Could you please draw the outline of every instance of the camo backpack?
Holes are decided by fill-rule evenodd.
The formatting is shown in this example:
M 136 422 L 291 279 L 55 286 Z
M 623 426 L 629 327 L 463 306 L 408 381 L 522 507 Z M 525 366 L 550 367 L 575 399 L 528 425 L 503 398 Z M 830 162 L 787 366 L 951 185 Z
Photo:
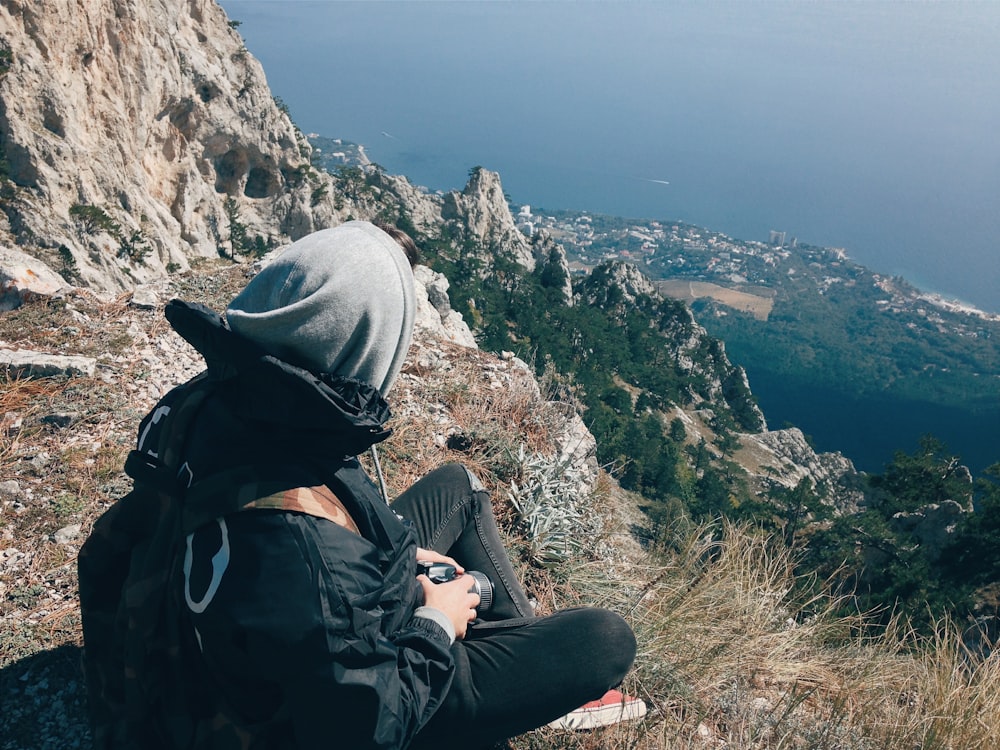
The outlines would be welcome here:
M 126 459 L 125 471 L 134 481 L 133 488 L 97 520 L 77 559 L 84 642 L 84 662 L 94 748 L 181 748 L 205 746 L 247 746 L 247 732 L 233 720 L 202 664 L 192 632 L 184 626 L 178 561 L 184 538 L 203 524 L 230 513 L 258 508 L 290 510 L 324 518 L 358 532 L 344 505 L 305 467 L 287 463 L 268 466 L 242 466 L 187 485 L 181 461 L 190 430 L 201 407 L 215 389 L 226 385 L 206 372 L 169 392 L 141 422 L 139 445 Z

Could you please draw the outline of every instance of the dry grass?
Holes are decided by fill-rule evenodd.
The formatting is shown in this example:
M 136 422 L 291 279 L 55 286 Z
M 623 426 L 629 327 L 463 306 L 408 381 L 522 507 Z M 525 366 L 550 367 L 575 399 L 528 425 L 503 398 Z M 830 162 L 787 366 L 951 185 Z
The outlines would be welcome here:
M 25 378 L 4 378 L 0 383 L 0 465 L 8 466 L 23 440 L 30 439 L 31 432 L 24 432 L 25 417 L 27 413 L 30 430 L 30 419 L 61 387 L 56 383 Z
M 607 565 L 581 561 L 572 567 L 558 606 L 584 602 L 609 607 L 626 615 L 636 631 L 641 649 L 626 689 L 644 698 L 651 709 L 643 722 L 574 735 L 543 729 L 514 741 L 517 750 L 565 748 L 701 749 L 705 748 L 845 750 L 968 750 L 1000 747 L 1000 655 L 981 656 L 962 645 L 962 633 L 953 625 L 942 621 L 935 639 L 920 641 L 899 622 L 878 638 L 861 638 L 863 617 L 838 617 L 836 600 L 826 595 L 799 602 L 791 596 L 793 577 L 788 551 L 749 529 L 725 526 L 697 529 L 659 559 L 609 577 Z
M 480 477 L 486 487 L 495 493 L 520 476 L 521 467 L 516 460 L 520 445 L 537 452 L 551 451 L 550 426 L 554 418 L 551 405 L 541 402 L 537 386 L 529 372 L 488 354 L 449 343 L 436 342 L 431 349 L 417 342 L 411 352 L 401 379 L 390 396 L 395 417 L 391 424 L 395 434 L 379 448 L 390 492 L 394 496 L 432 469 L 450 460 L 462 462 Z M 421 362 L 430 356 L 438 367 L 446 361 L 447 375 L 434 374 Z

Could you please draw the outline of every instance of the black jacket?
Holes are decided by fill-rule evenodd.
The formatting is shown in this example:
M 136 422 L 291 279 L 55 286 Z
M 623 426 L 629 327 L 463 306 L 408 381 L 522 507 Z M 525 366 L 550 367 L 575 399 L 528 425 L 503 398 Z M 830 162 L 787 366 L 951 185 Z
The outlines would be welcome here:
M 191 482 L 194 503 L 200 482 L 240 465 L 295 467 L 285 489 L 294 490 L 304 473 L 330 489 L 343 502 L 360 533 L 317 516 L 280 510 L 257 510 L 234 513 L 205 525 L 187 538 L 176 579 L 193 636 L 188 646 L 206 673 L 217 702 L 212 709 L 233 726 L 244 747 L 286 747 L 403 748 L 432 714 L 449 688 L 453 667 L 449 637 L 438 624 L 413 615 L 422 597 L 415 570 L 415 537 L 406 524 L 388 508 L 355 456 L 387 436 L 388 407 L 375 389 L 360 382 L 319 377 L 275 359 L 227 329 L 219 316 L 207 309 L 174 301 L 167 308 L 169 322 L 206 357 L 209 378 L 220 382 L 199 413 L 185 451 L 184 480 Z M 155 431 L 154 410 L 141 427 L 141 438 Z M 222 746 L 220 739 L 199 746 Z

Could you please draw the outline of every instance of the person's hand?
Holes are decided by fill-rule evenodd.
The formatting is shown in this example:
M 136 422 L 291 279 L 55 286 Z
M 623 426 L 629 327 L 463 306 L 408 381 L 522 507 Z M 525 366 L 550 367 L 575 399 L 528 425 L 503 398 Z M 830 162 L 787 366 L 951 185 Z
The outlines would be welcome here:
M 434 551 L 420 548 L 416 549 L 416 561 L 422 561 L 437 562 L 450 564 L 456 568 L 456 574 L 464 574 L 465 570 L 457 561 L 450 557 Z
M 467 631 L 468 624 L 476 618 L 476 608 L 480 602 L 480 595 L 470 590 L 472 578 L 464 576 L 460 576 L 448 582 L 438 584 L 432 583 L 426 575 L 419 575 L 417 579 L 424 590 L 424 605 L 440 610 L 452 621 L 457 639 L 463 639 Z

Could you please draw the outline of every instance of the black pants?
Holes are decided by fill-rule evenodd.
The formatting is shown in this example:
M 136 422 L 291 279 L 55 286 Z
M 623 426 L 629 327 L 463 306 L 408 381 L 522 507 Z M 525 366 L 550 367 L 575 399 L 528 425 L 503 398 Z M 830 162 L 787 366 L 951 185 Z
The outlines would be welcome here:
M 601 695 L 621 682 L 635 658 L 636 642 L 630 627 L 619 615 L 599 608 L 568 609 L 545 617 L 534 617 L 527 597 L 517 580 L 496 528 L 489 496 L 477 479 L 460 465 L 452 464 L 436 470 L 413 485 L 392 504 L 395 511 L 415 524 L 420 546 L 452 556 L 468 570 L 484 571 L 495 584 L 494 606 L 452 647 L 456 668 L 453 684 L 436 713 L 418 733 L 413 748 L 478 748 L 541 726 Z

